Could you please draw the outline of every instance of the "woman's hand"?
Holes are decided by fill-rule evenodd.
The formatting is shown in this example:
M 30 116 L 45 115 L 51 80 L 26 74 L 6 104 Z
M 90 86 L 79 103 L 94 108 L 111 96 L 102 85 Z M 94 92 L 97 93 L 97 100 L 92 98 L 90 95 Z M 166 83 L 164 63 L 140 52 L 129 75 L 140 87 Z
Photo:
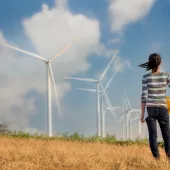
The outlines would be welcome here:
M 140 120 L 142 122 L 140 123 L 145 123 L 145 120 L 142 116 Z

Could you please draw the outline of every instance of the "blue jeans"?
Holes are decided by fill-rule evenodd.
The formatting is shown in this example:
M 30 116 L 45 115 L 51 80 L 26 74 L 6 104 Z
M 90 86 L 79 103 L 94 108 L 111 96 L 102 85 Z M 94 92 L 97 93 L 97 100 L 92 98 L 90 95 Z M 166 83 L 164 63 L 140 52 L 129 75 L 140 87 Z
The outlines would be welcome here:
M 167 108 L 163 107 L 147 107 L 148 117 L 146 118 L 146 122 L 148 127 L 149 137 L 150 148 L 152 153 L 155 158 L 159 158 L 160 156 L 158 148 L 157 140 L 157 136 L 156 121 L 158 121 L 162 134 L 163 139 L 164 141 L 165 151 L 168 158 L 170 158 L 170 135 L 169 120 L 169 116 Z

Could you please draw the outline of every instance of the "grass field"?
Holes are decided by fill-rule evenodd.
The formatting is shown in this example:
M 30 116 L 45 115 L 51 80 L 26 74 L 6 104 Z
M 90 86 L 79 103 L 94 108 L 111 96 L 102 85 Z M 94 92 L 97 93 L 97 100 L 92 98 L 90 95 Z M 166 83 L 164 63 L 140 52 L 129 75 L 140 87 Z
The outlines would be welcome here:
M 156 162 L 152 157 L 149 148 L 148 144 L 143 142 L 133 143 L 128 143 L 125 145 L 121 145 L 124 143 L 117 143 L 113 142 L 113 144 L 107 142 L 93 141 L 72 140 L 54 139 L 49 140 L 48 138 L 33 138 L 25 135 L 21 137 L 13 136 L 0 136 L 0 170 L 128 170 L 166 170 L 170 169 L 168 166 L 168 162 L 166 159 L 163 148 L 160 146 L 161 160 Z

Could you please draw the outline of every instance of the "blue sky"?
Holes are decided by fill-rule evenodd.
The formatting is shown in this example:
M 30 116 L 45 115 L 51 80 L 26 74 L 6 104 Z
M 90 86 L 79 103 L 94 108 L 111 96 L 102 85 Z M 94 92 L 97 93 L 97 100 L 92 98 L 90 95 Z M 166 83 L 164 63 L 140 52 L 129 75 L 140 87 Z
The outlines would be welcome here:
M 122 6 L 115 0 L 95 0 L 91 1 L 87 0 L 75 0 L 61 1 L 60 5 L 64 8 L 64 11 L 69 11 L 73 18 L 78 15 L 85 16 L 86 19 L 82 18 L 84 22 L 80 25 L 78 19 L 73 21 L 77 23 L 78 31 L 80 31 L 80 35 L 85 34 L 88 38 L 83 40 L 81 52 L 77 52 L 74 59 L 68 58 L 70 50 L 62 59 L 57 59 L 52 67 L 58 67 L 53 71 L 57 82 L 62 88 L 63 97 L 61 98 L 63 109 L 63 118 L 59 121 L 55 105 L 53 113 L 53 127 L 55 132 L 68 132 L 72 133 L 76 131 L 85 133 L 87 136 L 96 132 L 95 125 L 96 121 L 95 108 L 95 95 L 78 91 L 74 88 L 79 87 L 85 87 L 94 88 L 94 85 L 86 83 L 71 81 L 66 82 L 61 77 L 68 76 L 76 76 L 97 78 L 111 59 L 111 55 L 106 56 L 110 51 L 109 55 L 115 49 L 120 50 L 118 55 L 120 62 L 128 61 L 133 69 L 125 67 L 122 72 L 118 73 L 107 92 L 114 106 L 118 106 L 122 105 L 123 88 L 126 88 L 130 100 L 133 108 L 140 108 L 141 82 L 141 78 L 145 71 L 136 66 L 141 63 L 146 61 L 151 52 L 157 52 L 161 54 L 163 59 L 163 68 L 170 73 L 169 65 L 170 61 L 169 55 L 170 37 L 169 31 L 170 27 L 169 21 L 170 17 L 169 7 L 170 1 L 166 0 L 162 1 L 158 0 L 146 0 L 146 2 L 139 1 L 136 5 L 133 0 L 128 1 L 122 0 L 123 6 L 123 13 Z M 40 0 L 21 1 L 4 0 L 0 2 L 1 9 L 0 12 L 0 31 L 4 37 L 1 41 L 5 39 L 10 43 L 33 52 L 51 56 L 63 45 L 71 40 L 71 34 L 76 34 L 74 30 L 64 29 L 58 30 L 57 28 L 61 26 L 66 22 L 56 18 L 56 25 L 50 26 L 51 22 L 46 24 L 47 20 L 43 20 L 42 5 L 45 4 L 48 6 L 47 12 L 57 8 L 55 0 L 50 0 L 46 1 Z M 17 63 L 22 65 L 22 67 L 17 65 L 16 74 L 11 70 L 4 66 L 6 70 L 4 74 L 8 80 L 11 79 L 8 83 L 8 87 L 12 91 L 16 91 L 13 107 L 7 108 L 2 103 L 1 108 L 5 110 L 6 116 L 1 115 L 2 119 L 16 122 L 18 128 L 35 129 L 41 131 L 45 131 L 46 114 L 45 99 L 45 68 L 37 62 L 37 66 L 31 59 L 23 60 Z M 121 126 L 117 126 L 109 113 L 106 119 L 108 133 L 121 135 Z M 13 84 L 16 79 L 24 82 L 28 75 L 28 82 L 38 80 L 34 87 L 34 83 L 27 86 L 23 82 L 19 88 L 16 82 Z M 27 113 L 22 115 L 23 110 L 28 108 L 28 102 L 33 100 L 31 107 L 35 108 Z M 26 56 L 10 51 L 11 57 L 14 55 L 25 58 Z M 19 108 L 18 118 L 13 112 L 11 108 Z M 40 78 L 31 78 L 30 74 L 34 77 L 34 69 Z M 114 70 L 113 66 L 106 77 L 109 78 Z M 18 99 L 22 101 L 23 105 L 15 103 Z M 49 40 L 53 35 L 59 40 Z M 25 128 L 23 122 L 22 126 L 18 125 L 21 121 L 26 122 Z M 109 43 L 110 41 L 118 39 L 117 43 Z M 93 52 L 94 48 L 98 51 L 102 51 L 98 54 Z M 104 50 L 100 50 L 100 46 L 104 46 Z M 48 29 L 56 28 L 53 32 Z M 18 89 L 23 88 L 22 94 Z M 89 23 L 89 27 L 82 29 Z M 41 30 L 43 34 L 37 35 Z M 120 21 L 126 22 L 125 26 Z M 72 52 L 76 49 L 76 43 L 75 45 Z M 57 49 L 52 48 L 56 44 Z M 55 18 L 54 13 L 50 15 Z M 119 16 L 119 12 L 124 14 Z M 8 95 L 8 90 L 4 95 Z M 67 75 L 64 70 L 67 69 Z M 108 9 L 113 6 L 110 11 Z M 70 32 L 66 35 L 66 31 Z M 44 44 L 40 43 L 44 40 Z M 84 50 L 83 46 L 87 46 Z M 130 3 L 130 8 L 127 7 Z M 80 55 L 84 56 L 81 59 Z M 62 62 L 65 65 L 62 67 Z M 48 25 L 46 29 L 43 28 Z M 65 38 L 67 35 L 69 38 Z M 88 44 L 92 44 L 90 47 Z

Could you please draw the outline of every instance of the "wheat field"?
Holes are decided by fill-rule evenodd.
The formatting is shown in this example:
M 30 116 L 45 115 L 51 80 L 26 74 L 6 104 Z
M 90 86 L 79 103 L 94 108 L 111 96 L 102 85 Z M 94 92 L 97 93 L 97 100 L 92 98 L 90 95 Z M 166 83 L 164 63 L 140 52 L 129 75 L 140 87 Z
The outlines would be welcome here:
M 166 170 L 170 169 L 168 162 L 165 157 L 164 150 L 160 147 L 161 160 L 157 161 L 153 159 L 148 146 L 141 145 L 121 146 L 113 144 L 102 144 L 98 142 L 92 143 L 87 143 L 72 141 L 53 140 L 35 139 L 23 139 L 7 137 L 0 137 L 0 170 L 162 170 Z

